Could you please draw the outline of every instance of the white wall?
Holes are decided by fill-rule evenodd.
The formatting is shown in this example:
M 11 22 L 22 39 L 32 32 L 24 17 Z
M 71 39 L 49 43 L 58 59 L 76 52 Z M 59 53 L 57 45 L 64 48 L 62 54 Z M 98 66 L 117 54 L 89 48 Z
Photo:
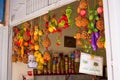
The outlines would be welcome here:
M 22 63 L 18 62 L 16 63 L 12 63 L 12 80 L 22 80 L 22 76 L 25 75 L 26 76 L 27 75 L 27 71 L 32 71 L 34 70 L 29 68 L 28 69 L 27 64 Z
M 5 27 L 0 27 L 0 80 L 7 80 L 7 63 L 8 55 L 7 57 L 8 53 L 8 27 L 7 27 L 3 26 Z

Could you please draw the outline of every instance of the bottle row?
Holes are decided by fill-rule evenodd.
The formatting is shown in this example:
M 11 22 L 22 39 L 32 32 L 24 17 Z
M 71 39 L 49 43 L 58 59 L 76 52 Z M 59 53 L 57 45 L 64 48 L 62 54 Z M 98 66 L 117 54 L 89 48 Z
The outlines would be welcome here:
M 68 55 L 64 55 L 63 53 L 56 54 L 55 53 L 53 57 L 52 55 L 52 58 L 48 61 L 45 62 L 43 66 L 43 70 L 41 71 L 40 71 L 36 69 L 34 69 L 34 73 L 35 75 L 38 74 L 63 74 L 78 73 L 79 71 L 79 66 L 80 60 L 79 62 L 80 58 L 80 51 L 77 50 L 72 53 Z

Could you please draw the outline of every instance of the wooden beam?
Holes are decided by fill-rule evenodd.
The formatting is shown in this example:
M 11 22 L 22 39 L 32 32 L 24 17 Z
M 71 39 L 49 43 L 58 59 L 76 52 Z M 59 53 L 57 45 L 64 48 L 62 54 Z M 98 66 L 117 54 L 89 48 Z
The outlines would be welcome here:
M 8 26 L 9 24 L 9 0 L 6 0 L 5 3 L 5 26 Z

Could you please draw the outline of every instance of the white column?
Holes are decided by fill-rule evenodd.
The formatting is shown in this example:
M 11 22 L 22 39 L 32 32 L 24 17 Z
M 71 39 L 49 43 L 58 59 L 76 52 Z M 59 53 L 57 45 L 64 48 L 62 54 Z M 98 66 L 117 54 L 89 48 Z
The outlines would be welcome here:
M 7 60 L 8 56 L 7 58 L 8 54 L 8 27 L 0 27 L 0 80 L 7 80 Z
M 109 80 L 120 80 L 120 0 L 103 0 L 104 2 L 105 16 L 104 14 L 105 18 L 105 28 L 106 34 L 107 40 L 106 38 L 107 46 L 107 59 L 109 71 L 108 72 L 108 76 Z M 111 65 L 113 65 L 113 69 L 112 67 Z

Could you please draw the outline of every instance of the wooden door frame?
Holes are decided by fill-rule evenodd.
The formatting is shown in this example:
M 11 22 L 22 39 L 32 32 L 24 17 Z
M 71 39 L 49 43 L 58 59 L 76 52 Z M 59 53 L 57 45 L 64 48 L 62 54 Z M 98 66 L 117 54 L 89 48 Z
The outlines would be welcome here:
M 107 63 L 107 71 L 108 75 L 107 73 L 108 77 L 108 80 L 114 80 L 113 62 L 112 62 L 113 60 L 112 55 L 113 57 L 112 53 L 113 55 L 112 51 L 113 53 L 112 48 L 112 47 L 111 43 L 112 45 L 111 40 L 111 34 L 110 30 L 111 32 L 110 27 L 111 27 L 110 22 L 110 15 L 109 8 L 110 4 L 109 6 L 109 0 L 103 0 L 104 6 L 104 13 L 105 27 L 105 32 L 106 36 L 105 34 L 106 38 L 106 49 Z M 12 80 L 12 73 L 11 75 L 12 71 L 11 69 L 12 69 L 11 55 L 12 53 L 12 47 L 11 49 L 12 45 L 12 27 L 10 28 L 9 29 L 10 34 L 9 39 L 9 51 L 8 66 L 8 80 Z

